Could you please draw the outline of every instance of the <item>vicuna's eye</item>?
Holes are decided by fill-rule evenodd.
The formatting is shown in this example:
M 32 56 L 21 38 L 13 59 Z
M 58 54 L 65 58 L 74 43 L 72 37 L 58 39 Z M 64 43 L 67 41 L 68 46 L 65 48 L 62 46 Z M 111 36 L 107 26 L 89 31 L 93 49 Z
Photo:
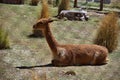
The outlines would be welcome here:
M 35 28 L 35 25 L 33 25 L 33 28 Z
M 61 53 L 59 51 L 58 56 L 61 57 Z

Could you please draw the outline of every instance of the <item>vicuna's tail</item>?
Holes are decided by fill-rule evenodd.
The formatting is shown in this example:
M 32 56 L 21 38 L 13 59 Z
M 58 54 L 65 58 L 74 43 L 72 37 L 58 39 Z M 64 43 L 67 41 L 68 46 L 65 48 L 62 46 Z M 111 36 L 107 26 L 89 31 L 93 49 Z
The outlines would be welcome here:
M 113 52 L 113 49 L 114 51 L 117 47 L 118 43 L 118 27 L 119 29 L 118 25 L 117 21 L 118 23 L 118 17 L 117 13 L 113 12 L 111 13 L 110 13 L 104 17 L 102 21 L 101 22 L 100 26 L 97 32 L 97 34 L 94 40 L 94 42 L 95 44 L 103 46 L 107 48 L 109 52 Z

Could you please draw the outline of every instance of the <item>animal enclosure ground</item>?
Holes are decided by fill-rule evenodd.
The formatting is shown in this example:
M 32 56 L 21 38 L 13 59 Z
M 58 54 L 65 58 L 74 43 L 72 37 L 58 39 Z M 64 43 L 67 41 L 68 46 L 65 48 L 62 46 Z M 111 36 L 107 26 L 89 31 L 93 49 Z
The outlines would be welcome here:
M 120 41 L 119 42 L 118 49 L 116 50 L 111 54 L 109 54 L 109 60 L 108 64 L 99 66 L 78 66 L 58 67 L 46 66 L 50 63 L 52 56 L 51 52 L 44 38 L 33 38 L 28 36 L 32 34 L 32 27 L 38 18 L 40 14 L 40 9 L 41 9 L 40 5 L 36 6 L 22 5 L 12 5 L 0 4 L 0 26 L 3 26 L 8 32 L 11 45 L 11 49 L 4 50 L 0 50 L 0 80 L 40 80 L 40 78 L 43 80 L 47 79 L 48 80 L 120 80 Z M 58 42 L 62 44 L 92 44 L 94 37 L 99 26 L 98 26 L 100 21 L 103 16 L 99 15 L 95 13 L 89 12 L 90 14 L 90 20 L 88 21 L 70 21 L 62 19 L 63 20 L 54 21 L 51 25 L 52 30 L 53 34 Z M 57 8 L 55 8 L 51 7 L 51 16 L 55 16 L 57 13 Z M 70 75 L 64 74 L 69 71 L 71 71 L 75 72 L 75 75 Z M 120 18 L 119 20 L 119 25 L 120 23 Z M 36 78 L 37 76 L 37 79 L 33 79 Z M 18 68 L 15 67 L 20 67 Z M 120 36 L 119 39 L 120 40 Z

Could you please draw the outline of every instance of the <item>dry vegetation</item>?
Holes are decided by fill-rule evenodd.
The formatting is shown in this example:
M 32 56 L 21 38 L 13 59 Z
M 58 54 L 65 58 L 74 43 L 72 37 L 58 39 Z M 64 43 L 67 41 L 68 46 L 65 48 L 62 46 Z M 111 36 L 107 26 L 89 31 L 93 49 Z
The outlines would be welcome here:
M 24 0 L 0 0 L 0 3 L 4 3 L 11 4 L 23 4 L 24 2 Z
M 32 69 L 29 71 L 31 72 L 32 80 L 47 80 L 46 73 L 44 72 L 43 71 L 40 75 L 36 70 Z
M 61 0 L 57 0 L 54 2 L 54 6 L 56 6 L 56 8 L 59 4 Z
M 9 42 L 8 35 L 7 31 L 4 30 L 2 26 L 0 26 L 0 49 L 6 49 L 10 48 Z
M 49 13 L 48 8 L 49 10 L 48 5 L 47 1 L 43 0 L 42 0 L 42 4 L 41 17 L 39 18 L 49 18 Z
M 108 50 L 109 52 L 113 52 L 113 50 L 115 50 L 117 48 L 118 44 L 118 36 L 119 32 L 117 31 L 119 30 L 118 27 L 119 29 L 118 24 L 118 15 L 115 13 L 113 12 L 105 16 L 101 23 L 100 27 L 97 32 L 98 32 L 96 37 L 94 41 L 94 43 L 100 45 L 105 46 Z
M 70 6 L 69 3 L 71 2 L 68 0 L 61 0 L 61 2 L 58 8 L 58 16 L 59 14 L 62 10 L 68 10 Z
M 48 4 L 52 4 L 53 2 L 53 0 L 48 0 Z
M 39 0 L 31 0 L 31 5 L 32 5 L 36 6 L 38 4 Z

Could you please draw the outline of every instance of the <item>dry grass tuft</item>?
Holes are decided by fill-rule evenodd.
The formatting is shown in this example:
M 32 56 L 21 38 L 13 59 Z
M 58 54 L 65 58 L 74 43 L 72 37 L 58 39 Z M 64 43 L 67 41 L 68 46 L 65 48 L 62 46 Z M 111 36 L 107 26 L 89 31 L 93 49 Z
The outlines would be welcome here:
M 62 10 L 68 10 L 69 9 L 69 5 L 70 1 L 68 0 L 62 0 L 58 8 L 58 16 L 59 14 Z
M 48 4 L 46 0 L 42 0 L 42 6 L 41 17 L 39 18 L 49 18 L 49 13 L 48 8 Z
M 39 0 L 31 0 L 31 5 L 32 5 L 36 6 L 38 4 Z
M 54 2 L 52 0 L 48 0 L 48 4 L 52 4 Z
M 59 5 L 60 1 L 61 0 L 57 0 L 54 2 L 54 6 L 57 7 Z
M 118 20 L 118 15 L 115 13 L 113 12 L 105 16 L 101 23 L 100 27 L 97 32 L 97 35 L 94 41 L 94 43 L 100 45 L 105 46 L 108 50 L 109 52 L 113 52 L 113 49 L 114 51 L 117 47 L 118 43 L 118 22 L 117 24 Z
M 8 34 L 0 25 L 0 49 L 5 49 L 10 48 L 8 36 Z
M 31 70 L 32 80 L 47 80 L 46 73 L 38 74 L 35 70 Z

